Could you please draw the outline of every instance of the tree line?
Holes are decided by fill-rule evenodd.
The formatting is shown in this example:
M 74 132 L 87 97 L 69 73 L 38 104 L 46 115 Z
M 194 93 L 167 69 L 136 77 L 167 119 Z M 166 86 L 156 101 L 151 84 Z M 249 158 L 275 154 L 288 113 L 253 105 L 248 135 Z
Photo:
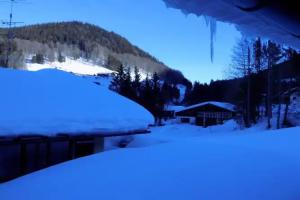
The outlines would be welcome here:
M 175 84 L 171 84 L 166 81 L 162 81 L 157 73 L 155 73 L 151 76 L 147 75 L 145 79 L 146 80 L 142 80 L 141 74 L 138 68 L 134 67 L 133 73 L 130 67 L 125 67 L 122 65 L 120 65 L 115 75 L 114 76 L 110 86 L 110 89 L 117 92 L 122 95 L 138 103 L 144 107 L 153 114 L 155 118 L 156 124 L 160 125 L 164 116 L 164 109 L 166 104 L 175 103 L 179 101 L 180 96 L 180 92 Z
M 162 79 L 176 83 L 187 84 L 189 81 L 185 78 L 181 72 L 171 69 L 148 53 L 133 45 L 127 40 L 121 36 L 113 32 L 109 32 L 97 26 L 91 24 L 73 21 L 75 22 L 69 22 L 51 23 L 32 25 L 14 28 L 12 30 L 14 38 L 13 43 L 13 49 L 8 57 L 7 29 L 0 29 L 0 64 L 5 67 L 24 68 L 27 62 L 32 62 L 42 64 L 45 62 L 52 62 L 65 60 L 61 57 L 67 57 L 75 60 L 80 58 L 97 65 L 103 66 L 114 71 L 122 64 L 125 66 L 138 66 L 141 71 L 148 73 L 152 73 L 157 72 Z
M 267 127 L 271 129 L 271 121 L 273 113 L 272 105 L 277 103 L 277 129 L 287 124 L 287 120 L 281 116 L 282 104 L 286 104 L 286 112 L 288 105 L 284 98 L 284 92 L 293 87 L 299 86 L 299 82 L 300 72 L 297 65 L 299 65 L 299 57 L 296 50 L 281 46 L 271 41 L 263 41 L 259 38 L 252 41 L 241 39 L 234 48 L 232 54 L 232 62 L 229 68 L 229 72 L 230 80 L 212 81 L 208 84 L 202 84 L 196 81 L 192 87 L 188 89 L 184 100 L 186 104 L 192 104 L 207 101 L 227 101 L 236 104 L 240 109 L 242 115 L 244 126 L 249 127 L 253 124 L 257 123 L 259 118 L 267 117 Z M 282 62 L 284 64 L 277 65 Z M 283 125 L 281 121 L 285 122 Z

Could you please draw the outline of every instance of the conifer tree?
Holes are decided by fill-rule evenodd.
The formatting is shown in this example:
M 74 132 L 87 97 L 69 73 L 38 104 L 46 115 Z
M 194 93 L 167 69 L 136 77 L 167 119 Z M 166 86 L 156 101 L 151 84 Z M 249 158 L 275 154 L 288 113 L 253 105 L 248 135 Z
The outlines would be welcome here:
M 120 93 L 121 91 L 121 87 L 124 82 L 125 76 L 124 69 L 123 65 L 119 65 L 119 67 L 118 67 L 111 83 L 110 88 L 115 91 Z
M 135 66 L 134 69 L 134 79 L 133 84 L 132 84 L 134 89 L 137 94 L 138 95 L 141 85 L 141 77 L 138 67 Z
M 262 43 L 260 38 L 257 38 L 254 43 L 253 46 L 254 62 L 254 66 L 257 73 L 261 71 L 262 69 Z

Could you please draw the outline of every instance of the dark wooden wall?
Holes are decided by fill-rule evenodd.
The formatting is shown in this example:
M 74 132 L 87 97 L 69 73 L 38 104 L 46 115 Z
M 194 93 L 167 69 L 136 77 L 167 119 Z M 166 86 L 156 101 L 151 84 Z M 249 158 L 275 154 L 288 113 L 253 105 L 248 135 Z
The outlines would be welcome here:
M 70 160 L 95 153 L 95 145 L 99 145 L 99 142 L 95 144 L 96 139 L 94 137 L 82 136 L 71 137 L 67 136 L 44 137 L 38 136 L 26 136 L 28 137 L 4 138 L 0 138 L 0 182 L 8 181 L 44 168 Z M 97 147 L 98 151 L 102 147 Z M 103 137 L 100 142 L 104 141 Z

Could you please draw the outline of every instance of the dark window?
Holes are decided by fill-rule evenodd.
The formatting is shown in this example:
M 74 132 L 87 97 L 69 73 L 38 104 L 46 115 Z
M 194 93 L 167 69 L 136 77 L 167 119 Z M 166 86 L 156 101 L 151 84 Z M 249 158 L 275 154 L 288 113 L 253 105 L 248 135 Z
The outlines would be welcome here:
M 91 141 L 79 141 L 76 143 L 75 156 L 77 158 L 82 157 L 90 155 L 94 153 L 94 143 Z
M 190 123 L 190 118 L 181 118 L 181 122 L 184 123 Z

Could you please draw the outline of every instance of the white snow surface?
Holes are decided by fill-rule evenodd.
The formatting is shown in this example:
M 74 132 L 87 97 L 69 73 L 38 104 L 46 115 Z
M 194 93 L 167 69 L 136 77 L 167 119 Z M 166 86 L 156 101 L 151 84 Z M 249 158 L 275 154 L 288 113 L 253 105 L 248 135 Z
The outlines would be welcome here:
M 171 105 L 167 105 L 165 108 L 165 110 L 170 111 L 176 111 L 174 112 L 181 110 L 185 108 L 184 106 Z
M 218 107 L 223 108 L 230 111 L 235 112 L 236 110 L 236 106 L 232 104 L 225 102 L 220 102 L 212 101 L 208 101 L 210 102 L 205 102 L 197 104 L 191 106 L 185 107 L 179 110 L 176 111 L 178 112 L 182 112 L 180 111 L 188 110 L 198 107 L 200 107 L 208 105 L 213 105 Z
M 281 13 L 277 13 L 268 7 L 265 7 L 254 12 L 245 12 L 239 9 L 238 6 L 243 7 L 252 7 L 263 1 L 249 0 L 181 0 L 163 0 L 167 5 L 167 6 L 182 10 L 186 14 L 194 14 L 198 16 L 204 16 L 206 20 L 210 21 L 212 23 L 216 18 L 216 20 L 228 23 L 235 24 L 238 30 L 239 30 L 244 34 L 251 37 L 255 37 L 259 36 L 274 40 L 276 42 L 292 46 L 296 48 L 300 48 L 300 40 L 294 36 L 300 36 L 300 26 L 298 21 L 289 19 Z M 216 31 L 214 29 L 210 31 Z
M 177 86 L 180 92 L 180 95 L 179 102 L 182 102 L 184 100 L 186 92 L 187 87 L 185 85 L 179 84 Z
M 31 63 L 26 63 L 26 69 L 30 71 L 37 71 L 45 69 L 56 69 L 68 72 L 71 72 L 75 74 L 82 75 L 90 75 L 107 74 L 111 74 L 114 72 L 102 66 L 96 65 L 90 62 L 85 61 L 82 59 L 78 59 L 76 60 L 66 57 L 66 61 L 61 63 L 57 61 L 53 62 L 47 62 L 43 64 Z
M 300 200 L 300 164 L 299 127 L 274 131 L 264 131 L 257 129 L 246 131 L 233 131 L 235 122 L 231 121 L 222 126 L 213 127 L 209 129 L 188 125 L 179 125 L 171 124 L 164 127 L 153 128 L 150 135 L 139 136 L 132 142 L 131 148 L 110 151 L 83 158 L 62 164 L 25 176 L 13 181 L 0 185 L 0 192 L 1 200 L 25 199 L 36 200 L 46 200 L 61 199 L 68 200 L 81 199 L 142 200 L 164 199 L 181 200 L 185 199 L 192 200 L 254 200 Z
M 1 82 L 0 87 L 1 94 L 0 103 L 0 136 L 31 134 L 42 134 L 48 135 L 60 133 L 68 133 L 72 134 L 83 133 L 98 133 L 116 131 L 130 131 L 142 129 L 147 129 L 148 125 L 154 121 L 152 115 L 145 109 L 141 106 L 109 90 L 104 86 L 100 86 L 86 80 L 82 77 L 65 72 L 51 69 L 34 72 L 0 68 L 0 78 Z

